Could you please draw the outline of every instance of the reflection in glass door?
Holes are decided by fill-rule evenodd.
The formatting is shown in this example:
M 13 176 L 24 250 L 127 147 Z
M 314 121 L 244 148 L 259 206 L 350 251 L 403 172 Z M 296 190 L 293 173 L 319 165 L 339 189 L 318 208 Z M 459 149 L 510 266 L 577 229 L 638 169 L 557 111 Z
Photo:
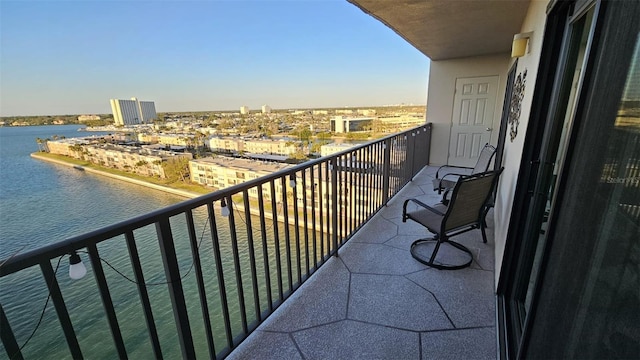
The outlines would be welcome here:
M 581 83 L 581 76 L 585 64 L 587 48 L 591 33 L 590 29 L 593 23 L 595 8 L 591 8 L 583 17 L 573 24 L 573 39 L 579 39 L 576 46 L 570 46 L 569 59 L 575 54 L 575 60 L 573 67 L 567 66 L 566 71 L 566 85 L 571 86 L 568 90 L 568 96 L 565 101 L 566 105 L 557 104 L 559 108 L 564 108 L 564 110 L 558 109 L 556 117 L 548 122 L 549 128 L 545 130 L 548 134 L 548 145 L 542 149 L 547 152 L 540 155 L 542 159 L 547 159 L 539 165 L 543 170 L 539 174 L 544 177 L 537 180 L 540 186 L 538 194 L 540 198 L 540 203 L 532 205 L 543 209 L 539 226 L 531 225 L 539 231 L 529 234 L 533 238 L 537 238 L 535 253 L 532 264 L 523 304 L 523 313 L 525 317 L 531 304 L 531 300 L 541 261 L 543 248 L 545 243 L 554 196 L 559 174 L 562 169 L 567 150 L 568 136 L 572 126 L 575 112 L 576 100 Z

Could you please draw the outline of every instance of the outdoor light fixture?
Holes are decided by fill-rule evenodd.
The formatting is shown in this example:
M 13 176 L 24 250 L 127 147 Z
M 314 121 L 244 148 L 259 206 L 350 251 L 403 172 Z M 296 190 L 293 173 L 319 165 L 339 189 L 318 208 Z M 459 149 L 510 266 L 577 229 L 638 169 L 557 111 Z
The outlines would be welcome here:
M 528 32 L 526 33 L 521 33 L 514 35 L 512 46 L 512 51 L 511 56 L 512 58 L 521 57 L 530 52 L 530 46 L 529 41 L 532 36 L 533 32 Z
M 289 184 L 291 188 L 295 188 L 296 186 L 295 174 L 291 174 L 290 177 Z
M 70 254 L 70 258 L 69 275 L 71 279 L 76 280 L 83 278 L 87 272 L 86 268 L 81 259 L 79 255 L 75 251 Z
M 230 210 L 227 206 L 225 199 L 223 199 L 225 198 L 221 199 L 221 215 L 224 217 L 228 217 L 230 214 Z

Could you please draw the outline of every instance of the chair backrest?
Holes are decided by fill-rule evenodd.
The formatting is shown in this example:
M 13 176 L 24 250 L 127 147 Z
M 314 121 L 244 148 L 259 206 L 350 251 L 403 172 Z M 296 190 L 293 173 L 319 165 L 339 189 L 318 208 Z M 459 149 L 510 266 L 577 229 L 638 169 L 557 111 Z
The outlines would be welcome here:
M 482 173 L 488 171 L 491 161 L 495 155 L 496 151 L 495 147 L 487 143 L 481 151 L 476 164 L 472 170 L 471 174 L 475 174 Z
M 467 176 L 460 177 L 455 186 L 445 215 L 442 224 L 442 231 L 446 232 L 461 227 L 477 223 L 482 220 L 483 211 L 486 203 L 491 194 L 494 187 L 503 168 L 500 169 Z

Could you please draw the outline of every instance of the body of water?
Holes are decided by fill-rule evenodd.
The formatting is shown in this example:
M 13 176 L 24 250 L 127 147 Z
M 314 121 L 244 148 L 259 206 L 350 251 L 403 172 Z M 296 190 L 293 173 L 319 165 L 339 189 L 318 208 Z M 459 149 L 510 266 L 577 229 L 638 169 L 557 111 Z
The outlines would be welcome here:
M 31 158 L 30 153 L 38 151 L 37 138 L 50 138 L 54 135 L 69 137 L 89 136 L 96 133 L 78 132 L 79 125 L 15 127 L 0 127 L 0 260 L 18 251 L 24 252 L 102 227 L 182 201 L 184 198 L 143 187 Z
M 79 125 L 0 128 L 0 259 L 56 242 L 182 201 L 181 197 L 31 158 L 29 154 L 38 150 L 35 138 L 48 138 L 55 134 L 67 137 L 87 136 L 91 133 L 77 131 Z M 38 267 L 34 267 L 0 279 L 0 301 L 6 313 L 19 345 L 24 344 L 37 326 L 37 332 L 23 349 L 24 358 L 64 359 L 71 357 L 52 303 L 47 305 L 41 325 L 37 325 L 48 296 L 47 286 Z M 54 268 L 59 264 L 56 275 L 84 357 L 95 359 L 112 359 L 118 356 L 102 306 L 102 302 L 87 255 L 80 253 L 88 270 L 87 276 L 75 282 L 68 278 L 68 257 L 51 261 Z M 148 226 L 134 232 L 164 358 L 181 358 L 180 349 L 169 294 L 154 226 Z M 104 263 L 105 274 L 128 355 L 136 359 L 153 359 L 153 354 L 136 285 Z M 171 218 L 171 222 L 193 337 L 198 357 L 208 357 L 204 326 L 184 215 Z M 194 210 L 195 225 L 200 239 L 200 258 L 204 274 L 207 298 L 217 352 L 226 346 L 222 308 L 206 207 Z M 229 228 L 225 220 L 219 219 L 218 232 L 233 334 L 239 334 L 241 326 Z M 236 220 L 239 255 L 248 320 L 257 318 L 251 305 L 253 297 L 248 258 L 247 231 L 241 215 Z M 130 279 L 134 278 L 124 238 L 115 238 L 98 244 L 99 256 Z M 295 245 L 291 251 L 292 263 L 276 270 L 276 243 L 269 227 L 267 251 L 269 261 L 272 296 L 277 299 L 277 277 L 280 273 L 285 287 L 290 287 L 285 275 L 290 265 L 295 280 L 297 266 Z M 264 278 L 264 268 L 258 267 L 260 301 L 262 310 L 267 308 L 267 290 Z M 260 241 L 256 240 L 256 264 L 262 264 L 263 254 Z M 279 241 L 280 254 L 285 254 L 285 241 Z M 253 237 L 259 239 L 259 228 L 254 225 Z M 0 360 L 7 357 L 0 342 Z M 284 239 L 284 226 L 279 226 L 280 239 Z M 303 258 L 312 251 L 301 249 Z M 259 224 L 259 219 L 252 218 L 253 224 Z

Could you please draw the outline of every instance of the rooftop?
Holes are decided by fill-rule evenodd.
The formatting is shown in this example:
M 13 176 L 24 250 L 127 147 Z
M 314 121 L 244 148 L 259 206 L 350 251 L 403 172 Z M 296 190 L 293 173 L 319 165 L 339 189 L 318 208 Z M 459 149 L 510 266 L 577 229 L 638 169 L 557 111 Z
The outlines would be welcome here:
M 408 198 L 416 198 L 427 203 L 436 203 L 440 197 L 431 189 L 431 181 L 437 168 L 426 167 L 340 250 L 338 257 L 333 257 L 306 282 L 230 355 L 228 359 L 313 359 L 317 358 L 338 359 L 404 359 L 417 358 L 488 359 L 496 357 L 493 231 L 493 216 L 491 211 L 487 219 L 489 243 L 483 245 L 479 230 L 464 233 L 455 239 L 474 251 L 474 261 L 470 268 L 454 271 L 443 271 L 426 267 L 412 258 L 409 251 L 411 243 L 418 238 L 429 236 L 424 228 L 413 222 L 402 223 L 401 214 L 403 202 Z

